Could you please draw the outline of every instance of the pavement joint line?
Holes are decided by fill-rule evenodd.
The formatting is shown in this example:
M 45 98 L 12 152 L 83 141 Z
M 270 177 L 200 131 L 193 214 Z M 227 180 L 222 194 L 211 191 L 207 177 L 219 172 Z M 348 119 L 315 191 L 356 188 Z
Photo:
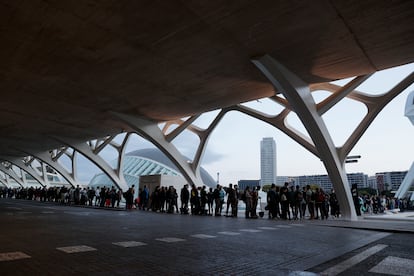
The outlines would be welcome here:
M 386 248 L 389 245 L 382 244 L 378 244 L 376 245 L 371 247 L 352 257 L 336 265 L 331 267 L 320 273 L 320 275 L 325 275 L 334 276 L 339 274 L 350 268 L 355 265 L 363 261 L 369 257 Z

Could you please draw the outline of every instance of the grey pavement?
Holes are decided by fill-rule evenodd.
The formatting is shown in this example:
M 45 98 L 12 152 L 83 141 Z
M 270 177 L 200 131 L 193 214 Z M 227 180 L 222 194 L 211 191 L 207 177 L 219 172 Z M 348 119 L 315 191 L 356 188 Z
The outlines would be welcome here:
M 326 265 L 347 255 L 380 242 L 395 234 L 380 229 L 380 222 L 367 220 L 359 222 L 333 221 L 277 221 L 265 219 L 248 220 L 243 218 L 209 217 L 178 215 L 140 211 L 120 211 L 63 206 L 24 200 L 0 199 L 0 214 L 2 226 L 0 230 L 0 270 L 2 275 L 173 275 L 313 275 L 327 269 Z M 400 235 L 411 235 L 412 223 L 408 222 Z M 405 222 L 392 221 L 396 228 Z M 398 262 L 400 259 L 386 259 L 390 262 Z

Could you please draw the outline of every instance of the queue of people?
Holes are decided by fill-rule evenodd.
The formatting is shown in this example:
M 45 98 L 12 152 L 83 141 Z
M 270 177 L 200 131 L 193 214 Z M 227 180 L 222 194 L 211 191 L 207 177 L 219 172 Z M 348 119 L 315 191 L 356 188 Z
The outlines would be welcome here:
M 113 208 L 120 207 L 120 203 L 124 197 L 126 209 L 150 210 L 156 212 L 176 213 L 198 215 L 237 217 L 239 212 L 239 203 L 243 202 L 245 206 L 245 218 L 258 218 L 257 210 L 260 203 L 259 191 L 262 187 L 247 187 L 241 192 L 237 186 L 230 183 L 227 188 L 218 184 L 214 189 L 206 186 L 198 187 L 185 184 L 178 195 L 176 188 L 172 186 L 166 187 L 158 186 L 151 192 L 145 184 L 138 192 L 136 197 L 134 184 L 125 192 L 112 186 L 113 187 L 71 187 L 15 188 L 0 187 L 0 197 L 54 202 L 67 205 L 80 205 Z M 319 219 L 338 218 L 340 214 L 339 203 L 334 189 L 328 193 L 317 187 L 312 188 L 308 185 L 302 188 L 285 183 L 282 187 L 272 184 L 266 194 L 266 208 L 269 219 L 279 219 L 288 220 Z M 382 213 L 388 210 L 398 209 L 403 210 L 411 207 L 406 199 L 399 199 L 376 195 L 371 196 L 366 195 L 356 197 L 355 206 L 359 213 L 372 214 Z M 260 216 L 265 215 L 259 206 Z M 180 209 L 178 205 L 180 200 Z
M 311 189 L 310 185 L 305 186 L 301 190 L 299 186 L 294 186 L 288 187 L 289 183 L 285 183 L 283 187 L 279 187 L 274 184 L 272 184 L 270 189 L 267 194 L 267 204 L 266 209 L 270 212 L 268 213 L 269 219 L 300 220 L 304 219 L 307 211 L 309 215 L 309 219 L 328 219 L 329 215 L 333 217 L 339 217 L 340 214 L 339 203 L 334 190 L 332 190 L 330 194 L 326 193 L 320 188 Z
M 65 186 L 59 187 L 53 187 L 45 188 L 47 187 L 11 188 L 0 188 L 0 195 L 4 198 L 11 198 L 33 200 L 48 202 L 54 202 L 66 205 L 75 205 L 107 207 L 111 208 L 120 207 L 120 203 L 122 199 L 122 190 L 117 190 L 114 186 L 110 187 L 85 187 L 83 188 L 78 185 L 74 187 L 69 188 Z

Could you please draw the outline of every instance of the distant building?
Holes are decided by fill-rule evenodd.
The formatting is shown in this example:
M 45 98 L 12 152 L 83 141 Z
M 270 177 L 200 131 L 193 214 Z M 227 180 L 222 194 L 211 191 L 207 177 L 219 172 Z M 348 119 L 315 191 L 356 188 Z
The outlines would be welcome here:
M 368 177 L 366 174 L 360 173 L 348 173 L 347 176 L 349 185 L 352 186 L 353 184 L 357 184 L 357 187 L 360 188 L 368 188 Z
M 381 178 L 381 185 L 382 189 L 380 191 L 388 190 L 397 191 L 404 179 L 408 171 L 393 171 L 391 172 L 381 172 L 376 174 L 378 182 L 378 178 Z
M 259 186 L 261 186 L 260 184 L 260 180 L 239 180 L 237 185 L 240 191 L 244 190 L 248 185 L 251 188 Z
M 290 185 L 298 185 L 301 187 L 308 185 L 317 185 L 325 191 L 330 191 L 333 187 L 332 183 L 328 175 L 307 175 L 309 176 L 286 177 L 290 181 L 284 181 L 292 184 Z M 350 188 L 352 184 L 357 184 L 359 188 L 364 188 L 368 187 L 368 175 L 361 173 L 351 173 L 347 175 Z
M 295 182 L 295 178 L 294 177 L 284 176 L 277 176 L 276 179 L 276 183 L 274 183 L 278 186 L 283 186 L 285 182 L 289 182 L 289 183 L 293 181 Z
M 377 184 L 377 180 L 375 176 L 369 176 L 368 179 L 368 186 L 369 188 L 377 190 L 378 189 Z
M 260 160 L 261 176 L 261 180 L 260 182 L 261 186 L 268 184 L 276 183 L 276 178 L 277 174 L 276 167 L 276 143 L 272 137 L 266 137 L 261 140 L 260 146 Z
M 332 189 L 332 184 L 330 179 L 328 175 L 311 175 L 307 176 L 303 176 L 295 177 L 295 184 L 301 186 L 299 187 L 303 187 L 307 185 L 317 185 L 323 189 L 324 191 L 328 191 Z

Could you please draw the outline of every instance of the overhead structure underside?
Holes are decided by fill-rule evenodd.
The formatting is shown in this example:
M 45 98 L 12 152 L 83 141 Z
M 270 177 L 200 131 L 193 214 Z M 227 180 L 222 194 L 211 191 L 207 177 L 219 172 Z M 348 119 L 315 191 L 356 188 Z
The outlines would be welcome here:
M 53 137 L 62 137 L 81 142 L 119 133 L 130 127 L 112 114 L 119 113 L 142 117 L 156 122 L 172 120 L 256 99 L 272 96 L 278 92 L 250 60 L 268 54 L 309 84 L 362 75 L 414 61 L 414 1 L 235 1 L 81 1 L 0 1 L 0 94 L 0 154 L 7 156 L 23 156 L 64 146 Z

